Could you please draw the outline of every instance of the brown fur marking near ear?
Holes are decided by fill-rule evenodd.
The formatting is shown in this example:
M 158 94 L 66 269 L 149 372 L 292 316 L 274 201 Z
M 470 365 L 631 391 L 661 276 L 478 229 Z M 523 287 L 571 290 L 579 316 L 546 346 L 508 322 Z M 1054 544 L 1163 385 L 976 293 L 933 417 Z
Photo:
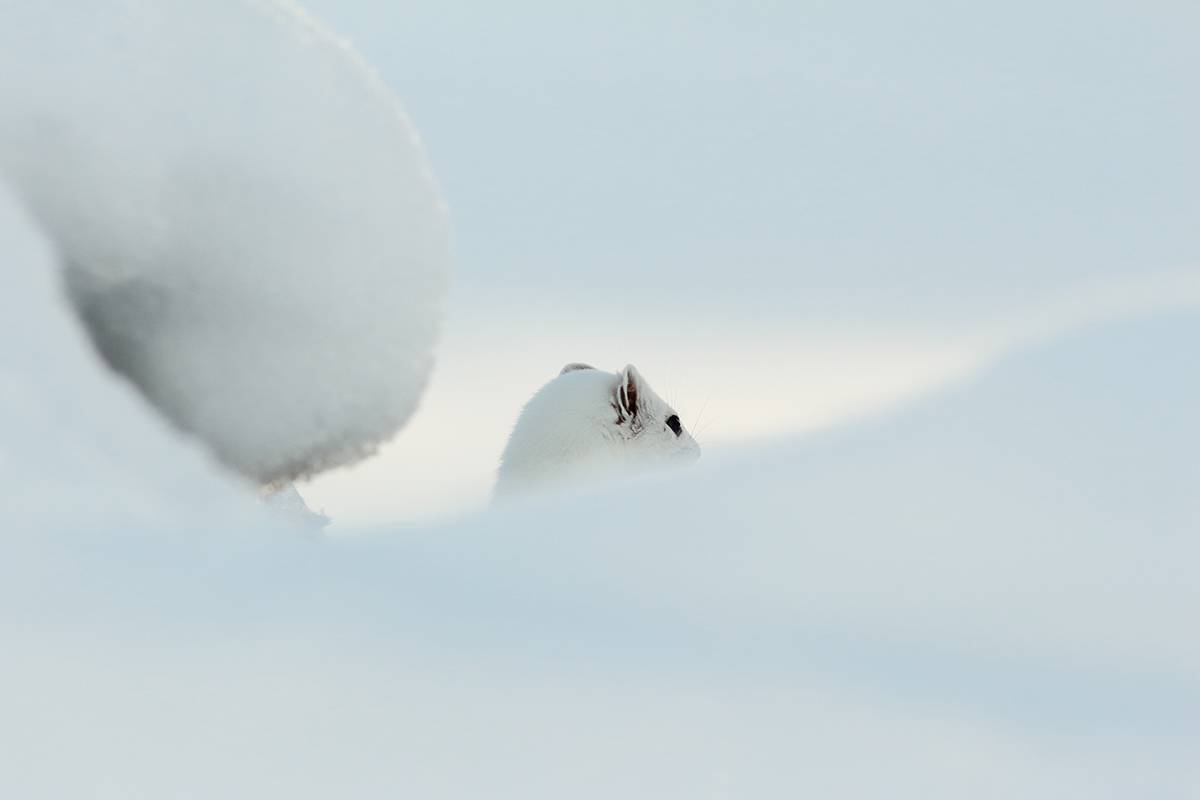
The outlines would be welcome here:
M 621 384 L 618 390 L 618 398 L 621 409 L 631 420 L 637 417 L 638 398 L 637 387 L 632 372 L 627 369 L 621 374 Z
M 559 374 L 560 375 L 575 371 L 586 370 L 595 370 L 596 368 L 588 364 L 580 362 L 572 362 L 563 367 Z

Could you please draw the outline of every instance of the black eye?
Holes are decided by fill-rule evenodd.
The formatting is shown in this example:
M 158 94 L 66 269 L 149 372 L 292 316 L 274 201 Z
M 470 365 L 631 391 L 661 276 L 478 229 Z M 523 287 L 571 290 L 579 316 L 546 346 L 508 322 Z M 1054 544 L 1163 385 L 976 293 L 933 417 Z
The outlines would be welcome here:
M 674 432 L 676 436 L 680 436 L 682 432 L 682 428 L 679 417 L 673 414 L 666 419 L 667 426 Z

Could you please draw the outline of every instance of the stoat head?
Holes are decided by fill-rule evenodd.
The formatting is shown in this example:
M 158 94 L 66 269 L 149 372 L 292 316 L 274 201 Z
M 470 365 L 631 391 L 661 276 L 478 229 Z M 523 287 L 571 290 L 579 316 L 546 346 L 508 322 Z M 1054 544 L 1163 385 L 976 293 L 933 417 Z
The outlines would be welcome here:
M 615 423 L 626 441 L 631 457 L 641 460 L 695 461 L 700 455 L 699 445 L 684 427 L 678 414 L 652 390 L 633 365 L 627 365 L 617 376 L 612 396 L 612 406 L 616 414 Z
M 496 496 L 606 479 L 625 474 L 692 462 L 700 456 L 700 447 L 683 425 L 678 414 L 652 390 L 634 366 L 628 365 L 618 373 L 602 372 L 584 363 L 568 364 L 525 405 L 511 434 L 497 474 Z

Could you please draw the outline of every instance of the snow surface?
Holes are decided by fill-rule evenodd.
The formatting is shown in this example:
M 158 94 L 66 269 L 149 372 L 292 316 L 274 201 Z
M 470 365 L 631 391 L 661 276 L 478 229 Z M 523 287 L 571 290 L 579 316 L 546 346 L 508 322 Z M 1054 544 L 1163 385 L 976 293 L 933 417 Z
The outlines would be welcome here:
M 5 536 L 51 531 L 89 531 L 97 534 L 136 522 L 151 526 L 183 524 L 192 519 L 199 529 L 238 517 L 240 507 L 250 506 L 251 491 L 215 468 L 197 442 L 181 439 L 130 385 L 103 365 L 77 317 L 62 296 L 58 255 L 13 196 L 0 184 L 0 373 L 0 504 Z
M 173 423 L 207 443 L 221 461 L 263 484 L 357 461 L 391 436 L 411 415 L 428 377 L 450 261 L 448 221 L 413 130 L 390 94 L 352 51 L 292 6 L 272 1 L 141 4 L 107 0 L 74 0 L 55 4 L 6 3 L 0 9 L 0 172 L 46 233 L 62 262 L 67 291 L 106 362 L 132 380 Z
M 1200 724 L 1198 567 L 1200 563 L 1200 313 L 1180 311 L 1108 324 L 1014 355 L 976 381 L 875 421 L 818 436 L 757 445 L 733 461 L 447 525 L 380 528 L 374 536 L 334 539 L 290 533 L 101 364 L 55 287 L 53 251 L 11 199 L 0 205 L 3 293 L 0 555 L 0 787 L 22 797 L 383 796 L 661 797 L 789 796 L 1195 797 Z
M 1041 333 L 968 382 L 838 429 L 741 445 L 681 473 L 549 499 L 449 523 L 380 526 L 369 536 L 326 537 L 294 529 L 212 456 L 217 443 L 181 435 L 131 383 L 105 366 L 102 341 L 64 294 L 62 268 L 79 242 L 126 245 L 143 232 L 142 182 L 119 183 L 155 142 L 193 144 L 205 128 L 187 114 L 148 119 L 135 97 L 112 107 L 102 91 L 68 134 L 107 148 L 91 167 L 114 165 L 120 196 L 87 204 L 74 221 L 46 216 L 90 196 L 43 162 L 0 186 L 0 795 L 26 798 L 465 797 L 1193 798 L 1200 794 L 1200 318 L 1192 295 L 1135 317 Z M 231 64 L 249 68 L 255 43 L 282 83 L 237 109 L 214 99 L 254 84 L 219 70 L 174 98 L 213 113 L 213 130 L 258 136 L 221 120 L 274 103 L 296 73 L 298 99 L 315 83 L 337 95 L 341 73 L 291 59 L 298 16 L 278 5 L 74 6 L 129 11 L 105 36 L 159 44 L 164 65 L 187 58 L 189 38 L 166 35 L 190 12 L 197 60 L 212 66 L 207 33 L 243 24 L 255 33 L 227 36 Z M 4 4 L 0 40 L 2 96 L 75 108 L 93 95 L 26 92 L 11 70 L 37 25 L 87 31 L 35 7 Z M 191 231 L 196 246 L 280 244 L 269 225 L 246 233 L 215 226 L 203 204 L 171 220 Z M 288 162 L 289 139 L 256 148 L 237 138 L 233 176 Z M 107 125 L 171 133 L 118 145 L 103 137 Z M 87 54 L 90 41 L 44 37 L 62 46 L 47 68 Z M 317 166 L 295 173 L 297 194 L 335 180 Z M 156 84 L 157 74 L 132 46 L 127 78 Z M 117 83 L 118 67 L 92 75 L 62 67 L 81 86 Z M 334 45 L 316 33 L 299 49 L 321 64 Z M 313 247 L 344 245 L 338 226 L 313 228 Z M 305 387 L 321 399 L 344 388 L 315 381 Z M 949 354 L 949 372 L 980 363 Z M 258 120 L 290 119 L 287 103 Z M 339 286 L 321 284 L 341 309 Z M 374 180 L 348 167 L 347 182 Z M 230 213 L 271 214 L 236 204 Z
M 1198 660 L 1200 536 L 1200 313 L 1175 311 L 1094 327 L 1012 356 L 977 380 L 864 425 L 746 448 L 737 460 L 444 525 L 380 528 L 374 536 L 332 539 L 289 533 L 249 501 L 194 445 L 172 433 L 126 385 L 103 368 L 53 287 L 53 259 L 32 225 L 10 201 L 4 205 L 3 481 L 0 499 L 0 788 L 23 797 L 210 797 L 214 795 L 313 797 L 796 797 L 1195 797 L 1200 724 Z

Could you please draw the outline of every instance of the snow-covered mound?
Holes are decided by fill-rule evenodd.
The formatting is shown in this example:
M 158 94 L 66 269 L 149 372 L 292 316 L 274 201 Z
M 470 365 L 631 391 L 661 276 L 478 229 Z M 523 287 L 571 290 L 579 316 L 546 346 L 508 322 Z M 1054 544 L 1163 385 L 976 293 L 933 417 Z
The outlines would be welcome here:
M 98 359 L 79 320 L 61 294 L 59 267 L 53 247 L 4 186 L 0 183 L 0 536 L 39 535 L 55 531 L 96 533 L 129 528 L 205 530 L 250 522 L 247 506 L 252 496 L 217 468 L 198 443 L 181 438 L 127 382 L 121 380 Z
M 1108 324 L 1012 356 L 978 381 L 865 425 L 760 447 L 680 473 L 555 499 L 449 526 L 380 530 L 377 536 L 342 540 L 277 535 L 238 506 L 242 501 L 92 363 L 63 311 L 46 324 L 5 324 L 0 452 L 17 487 L 0 509 L 0 793 L 32 797 L 629 797 L 1143 798 L 1193 799 L 1200 728 L 1197 651 L 1200 545 L 1200 314 L 1184 312 Z M 31 304 L 51 291 L 25 279 L 3 285 Z
M 758 446 L 680 473 L 550 499 L 450 525 L 385 529 L 357 540 L 299 536 L 253 503 L 198 443 L 176 435 L 144 399 L 202 438 L 221 459 L 264 481 L 361 453 L 415 398 L 427 360 L 445 265 L 446 227 L 415 145 L 393 104 L 349 54 L 291 8 L 273 3 L 97 3 L 0 5 L 0 615 L 0 796 L 39 798 L 377 797 L 936 798 L 1196 798 L 1200 733 L 1200 315 L 1193 311 L 1129 318 L 1013 354 L 975 382 L 856 427 Z M 97 359 L 93 347 L 139 382 L 142 397 Z
M 0 175 L 51 241 L 67 293 L 105 362 L 129 378 L 176 426 L 202 439 L 222 462 L 264 484 L 359 460 L 396 431 L 412 413 L 427 379 L 450 262 L 448 221 L 415 135 L 395 100 L 348 46 L 329 35 L 290 3 L 262 0 L 132 3 L 119 0 L 71 0 L 61 3 L 0 3 Z

